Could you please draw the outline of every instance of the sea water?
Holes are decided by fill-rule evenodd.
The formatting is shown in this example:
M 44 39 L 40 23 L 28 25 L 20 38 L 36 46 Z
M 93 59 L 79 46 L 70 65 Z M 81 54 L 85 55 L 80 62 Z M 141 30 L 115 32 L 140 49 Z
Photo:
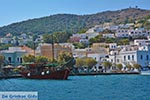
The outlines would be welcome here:
M 7 91 L 17 91 L 34 92 L 38 92 L 38 100 L 150 100 L 150 76 L 132 75 L 109 75 L 103 76 L 105 75 L 100 75 L 98 76 L 70 76 L 68 80 L 42 80 L 26 79 L 22 78 L 10 79 L 4 79 L 0 80 L 0 92 Z

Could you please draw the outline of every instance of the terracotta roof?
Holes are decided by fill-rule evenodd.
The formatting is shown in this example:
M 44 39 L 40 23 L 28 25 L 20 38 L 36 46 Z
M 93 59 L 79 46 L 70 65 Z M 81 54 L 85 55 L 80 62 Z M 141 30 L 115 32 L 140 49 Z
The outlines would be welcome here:
M 34 50 L 26 46 L 22 46 L 21 49 L 24 50 L 29 51 L 31 51 Z

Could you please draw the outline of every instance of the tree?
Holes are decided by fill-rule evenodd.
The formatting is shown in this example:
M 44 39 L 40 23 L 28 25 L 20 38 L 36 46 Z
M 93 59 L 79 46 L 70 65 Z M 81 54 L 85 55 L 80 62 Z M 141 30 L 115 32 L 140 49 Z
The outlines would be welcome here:
M 121 39 L 118 41 L 118 45 L 129 45 L 129 39 Z
M 139 70 L 141 67 L 141 65 L 136 63 L 137 64 L 133 64 L 133 67 Z
M 86 58 L 84 58 L 85 66 L 88 66 L 86 67 L 91 68 L 95 65 L 97 64 L 95 63 L 97 63 L 95 59 L 88 57 Z
M 36 62 L 39 63 L 45 63 L 49 62 L 47 57 L 43 56 L 37 56 L 36 58 Z
M 77 48 L 82 49 L 88 46 L 88 44 L 86 43 L 82 43 L 76 42 L 72 44 L 76 47 L 74 48 Z
M 106 38 L 105 42 L 108 43 L 115 43 L 115 39 L 113 38 Z
M 84 33 L 88 30 L 84 28 L 85 29 L 81 29 L 78 33 Z
M 67 62 L 68 61 L 73 58 L 73 57 L 72 53 L 64 51 L 62 51 L 61 53 L 60 51 L 58 58 L 58 62 L 63 63 Z
M 59 43 L 63 43 L 67 41 L 70 35 L 71 34 L 69 34 L 66 32 L 55 32 L 51 34 L 44 34 L 43 37 L 43 41 L 46 43 L 53 43 L 51 42 Z
M 28 62 L 35 62 L 35 56 L 31 55 L 25 55 L 24 57 L 23 55 L 23 60 L 25 63 Z
M 122 64 L 118 64 L 116 65 L 119 70 L 121 70 L 123 68 Z
M 5 57 L 2 55 L 0 55 L 0 69 L 4 63 Z
M 44 34 L 43 37 L 43 41 L 46 43 L 52 43 L 52 34 Z
M 84 66 L 84 62 L 83 59 L 79 58 L 77 58 L 76 61 L 76 65 L 77 67 L 81 67 Z
M 33 49 L 34 50 L 38 47 L 38 43 L 33 42 L 29 41 L 27 44 L 27 46 Z
M 112 65 L 112 63 L 108 61 L 104 61 L 106 62 L 103 62 L 103 64 L 105 71 L 105 73 L 108 68 L 109 70 Z
M 90 57 L 86 57 L 84 58 L 77 58 L 76 62 L 76 66 L 81 67 L 85 67 L 92 68 L 95 64 L 96 66 L 97 61 L 96 63 L 96 60 Z
M 130 71 L 132 67 L 130 64 L 127 64 L 126 66 Z
M 56 32 L 54 33 L 53 34 L 54 42 L 57 43 L 63 43 L 67 41 L 70 35 L 69 33 L 65 32 Z
M 92 38 L 89 40 L 90 44 L 95 43 L 100 43 L 105 42 L 105 40 L 102 35 L 99 35 L 94 38 Z
M 14 46 L 11 44 L 4 44 L 0 43 L 0 50 L 4 50 L 9 49 L 7 48 Z

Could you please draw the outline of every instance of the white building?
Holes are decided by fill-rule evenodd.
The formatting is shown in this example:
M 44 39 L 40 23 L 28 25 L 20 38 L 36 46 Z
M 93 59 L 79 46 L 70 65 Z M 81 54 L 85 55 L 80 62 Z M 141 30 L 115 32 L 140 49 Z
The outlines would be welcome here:
M 115 35 L 110 33 L 111 34 L 102 34 L 103 38 L 115 38 Z
M 71 43 L 59 43 L 59 45 L 63 47 L 67 47 L 72 48 L 72 50 L 76 47 Z
M 143 30 L 135 29 L 137 30 L 131 30 L 129 31 L 129 35 L 132 37 L 139 37 L 140 36 L 147 37 L 148 35 L 147 31 Z
M 127 29 L 118 29 L 115 34 L 116 37 L 121 38 L 125 38 L 129 37 L 129 30 Z
M 87 35 L 84 33 L 80 34 L 73 34 L 72 38 L 73 37 L 78 37 L 82 39 L 86 39 Z
M 0 43 L 9 44 L 11 43 L 12 39 L 13 38 L 1 38 L 0 41 Z
M 109 49 L 116 49 L 117 47 L 117 43 L 109 43 Z
M 88 40 L 95 37 L 99 35 L 99 33 L 95 33 L 97 32 L 93 33 L 86 33 L 88 38 Z
M 134 41 L 134 45 L 143 46 L 150 44 L 150 40 L 142 39 L 137 39 L 135 40 Z
M 98 33 L 103 31 L 104 30 L 102 25 L 97 25 L 87 30 L 86 33 L 96 33 L 94 32 Z
M 132 29 L 118 29 L 116 32 L 115 36 L 121 38 L 126 38 L 130 36 L 133 37 L 139 37 L 140 36 L 145 37 L 150 36 L 150 31 L 149 30 L 145 30 L 142 28 L 138 28 L 134 30 Z
M 142 47 L 136 46 L 125 46 L 123 49 L 115 51 L 112 51 L 109 56 L 109 61 L 113 63 L 119 64 L 120 63 L 124 66 L 128 64 L 131 64 L 132 65 L 136 63 L 140 64 L 142 67 L 145 67 L 150 65 L 150 45 L 146 46 L 140 46 Z

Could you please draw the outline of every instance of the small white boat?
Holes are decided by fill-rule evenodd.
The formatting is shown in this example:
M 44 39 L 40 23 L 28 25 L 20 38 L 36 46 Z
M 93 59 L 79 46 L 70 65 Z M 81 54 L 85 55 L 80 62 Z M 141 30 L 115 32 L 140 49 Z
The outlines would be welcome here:
M 141 75 L 150 75 L 150 70 L 145 70 L 147 71 L 141 71 Z

